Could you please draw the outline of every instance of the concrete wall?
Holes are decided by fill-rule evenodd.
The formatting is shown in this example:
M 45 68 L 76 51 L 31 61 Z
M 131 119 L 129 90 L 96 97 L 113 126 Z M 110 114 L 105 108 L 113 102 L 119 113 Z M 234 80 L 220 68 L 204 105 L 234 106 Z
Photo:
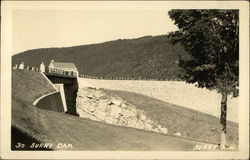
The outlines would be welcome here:
M 64 84 L 54 84 L 54 85 L 60 93 L 61 98 L 63 105 L 64 111 L 67 111 L 67 107 L 65 95 L 64 88 Z
M 83 78 L 79 78 L 79 88 L 88 87 L 106 88 L 108 89 L 129 91 L 150 96 L 157 99 L 170 103 L 178 105 L 206 113 L 220 118 L 220 109 L 221 95 L 214 91 L 210 91 L 206 89 L 197 88 L 194 84 L 186 84 L 185 82 L 177 81 L 154 81 L 132 80 L 102 80 Z M 238 122 L 239 98 L 232 98 L 232 96 L 228 96 L 228 120 L 235 121 L 233 122 Z
M 59 88 L 56 89 L 57 91 L 58 89 L 65 98 L 65 102 L 63 96 L 62 97 L 63 101 L 62 99 L 63 104 L 66 109 L 66 113 L 69 114 L 78 116 L 78 114 L 76 112 L 76 101 L 78 89 L 78 83 L 77 78 L 71 77 L 67 77 L 50 74 L 46 74 L 47 80 L 53 83 L 53 86 L 62 84 L 64 85 Z M 62 90 L 64 93 L 64 94 L 61 92 Z M 66 105 L 68 107 L 65 107 L 65 103 Z M 63 86 L 63 90 L 62 88 Z
M 49 110 L 59 112 L 64 112 L 64 109 L 61 97 L 60 92 L 55 92 L 57 93 L 54 93 L 50 95 L 46 96 L 39 100 L 37 104 L 35 105 L 40 108 Z

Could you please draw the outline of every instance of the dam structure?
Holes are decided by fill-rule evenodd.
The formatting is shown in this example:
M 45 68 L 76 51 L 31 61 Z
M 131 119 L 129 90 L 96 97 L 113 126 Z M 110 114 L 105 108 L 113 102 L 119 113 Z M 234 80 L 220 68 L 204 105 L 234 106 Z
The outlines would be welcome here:
M 56 87 L 59 90 L 63 105 L 63 108 L 65 112 L 69 114 L 76 115 L 76 100 L 78 89 L 78 84 L 76 75 L 71 74 L 74 72 L 64 72 L 67 74 L 60 74 L 61 70 L 55 69 L 49 69 L 48 67 L 44 73 L 44 74 Z
M 33 105 L 37 106 L 39 108 L 50 110 L 58 112 L 64 112 L 71 115 L 74 115 L 78 116 L 77 112 L 76 111 L 76 101 L 78 89 L 78 72 L 76 66 L 72 63 L 59 62 L 55 62 L 52 60 L 47 68 L 42 61 L 41 65 L 40 63 L 40 68 L 31 67 L 27 66 L 25 68 L 23 63 L 20 64 L 18 68 L 14 68 L 16 69 L 23 70 L 28 70 L 31 72 L 40 72 L 41 76 L 40 78 L 45 80 L 46 82 L 50 84 L 50 88 L 54 90 L 54 91 L 43 95 L 36 99 L 33 103 Z
M 52 59 L 48 67 L 46 68 L 44 73 L 49 80 L 55 85 L 60 92 L 64 109 L 65 112 L 72 115 L 77 115 L 76 110 L 76 101 L 78 89 L 78 71 L 74 63 L 56 62 Z

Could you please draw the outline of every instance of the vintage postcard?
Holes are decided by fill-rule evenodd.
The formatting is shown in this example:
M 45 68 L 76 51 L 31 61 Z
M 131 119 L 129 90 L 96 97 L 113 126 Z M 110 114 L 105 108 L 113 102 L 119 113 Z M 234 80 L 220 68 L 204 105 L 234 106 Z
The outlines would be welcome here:
M 4 1 L 2 5 L 1 18 L 1 159 L 8 159 L 192 159 L 248 159 L 249 155 L 249 5 L 247 1 L 177 1 L 77 1 L 73 2 L 65 1 Z

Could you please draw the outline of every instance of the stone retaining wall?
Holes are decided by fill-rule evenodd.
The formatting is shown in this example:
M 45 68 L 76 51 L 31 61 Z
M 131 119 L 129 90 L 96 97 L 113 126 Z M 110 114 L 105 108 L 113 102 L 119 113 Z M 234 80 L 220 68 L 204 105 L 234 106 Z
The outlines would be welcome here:
M 153 121 L 148 117 L 147 117 L 143 111 L 138 109 L 134 106 L 125 101 L 118 97 L 113 97 L 106 95 L 103 91 L 95 89 L 86 88 L 82 88 L 78 93 L 77 102 L 77 111 L 81 118 L 87 118 L 92 120 L 110 124 L 122 126 L 135 128 L 165 134 L 167 134 L 167 129 Z

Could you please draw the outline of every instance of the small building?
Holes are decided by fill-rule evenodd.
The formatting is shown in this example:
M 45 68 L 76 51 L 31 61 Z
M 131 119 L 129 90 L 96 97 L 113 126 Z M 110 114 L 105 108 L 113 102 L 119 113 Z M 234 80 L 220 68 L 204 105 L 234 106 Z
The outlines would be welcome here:
M 77 73 L 77 78 L 79 74 L 79 73 L 77 69 L 77 68 L 74 63 L 57 62 L 56 62 L 53 60 L 52 59 L 48 67 L 50 70 L 50 68 L 54 69 L 58 69 L 66 71 L 72 71 Z

